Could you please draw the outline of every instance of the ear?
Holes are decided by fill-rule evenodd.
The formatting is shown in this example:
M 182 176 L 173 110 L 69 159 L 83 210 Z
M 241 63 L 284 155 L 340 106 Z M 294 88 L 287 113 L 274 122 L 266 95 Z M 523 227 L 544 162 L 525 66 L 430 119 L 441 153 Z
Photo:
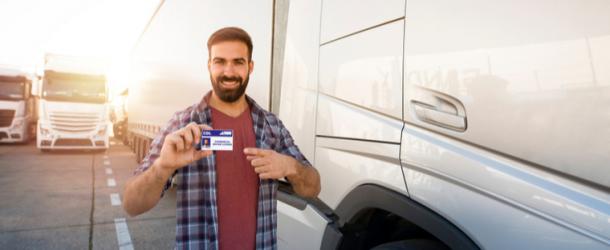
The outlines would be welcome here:
M 209 59 L 208 58 L 207 65 L 208 72 L 210 72 L 211 68 L 211 60 Z
M 250 61 L 249 64 L 249 74 L 251 74 L 254 68 L 254 61 Z

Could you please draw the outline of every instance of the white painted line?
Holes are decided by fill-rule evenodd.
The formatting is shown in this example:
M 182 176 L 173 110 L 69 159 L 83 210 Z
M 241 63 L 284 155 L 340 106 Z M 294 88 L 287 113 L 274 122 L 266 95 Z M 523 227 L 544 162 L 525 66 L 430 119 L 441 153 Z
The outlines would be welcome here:
M 110 161 L 108 160 L 104 160 L 104 165 L 110 165 Z
M 105 168 L 105 171 L 107 175 L 111 175 L 113 172 L 111 168 Z
M 133 246 L 125 218 L 117 218 L 113 221 L 115 221 L 115 227 L 117 235 L 118 245 L 120 250 L 134 250 Z
M 116 182 L 115 179 L 111 178 L 110 178 L 108 179 L 107 180 L 107 185 L 110 187 L 114 187 L 116 186 Z
M 121 201 L 118 193 L 112 193 L 111 195 L 110 193 L 111 205 L 114 206 L 119 206 L 121 205 Z

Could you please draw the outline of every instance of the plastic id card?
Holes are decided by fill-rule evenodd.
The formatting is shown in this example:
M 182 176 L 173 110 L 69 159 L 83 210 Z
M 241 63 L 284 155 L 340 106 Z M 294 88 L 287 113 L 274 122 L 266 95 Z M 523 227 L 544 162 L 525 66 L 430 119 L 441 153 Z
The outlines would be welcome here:
M 206 150 L 227 151 L 233 151 L 233 130 L 203 130 L 200 145 L 201 143 L 201 150 Z

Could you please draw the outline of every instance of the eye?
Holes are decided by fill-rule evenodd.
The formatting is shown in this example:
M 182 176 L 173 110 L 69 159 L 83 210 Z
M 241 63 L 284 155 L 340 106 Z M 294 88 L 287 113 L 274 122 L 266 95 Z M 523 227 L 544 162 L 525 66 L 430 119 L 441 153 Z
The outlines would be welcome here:
M 237 65 L 241 65 L 240 66 L 245 64 L 246 63 L 245 60 L 239 59 L 241 60 L 235 60 L 235 64 Z

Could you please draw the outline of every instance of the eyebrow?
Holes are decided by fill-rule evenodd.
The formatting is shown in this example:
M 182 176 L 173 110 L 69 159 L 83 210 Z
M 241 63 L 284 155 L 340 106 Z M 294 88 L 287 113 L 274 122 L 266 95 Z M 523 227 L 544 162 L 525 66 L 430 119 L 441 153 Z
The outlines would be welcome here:
M 232 59 L 232 61 L 247 62 L 247 60 L 243 57 L 238 58 Z M 211 59 L 214 61 L 218 60 L 227 61 L 227 59 L 222 57 L 215 57 Z

